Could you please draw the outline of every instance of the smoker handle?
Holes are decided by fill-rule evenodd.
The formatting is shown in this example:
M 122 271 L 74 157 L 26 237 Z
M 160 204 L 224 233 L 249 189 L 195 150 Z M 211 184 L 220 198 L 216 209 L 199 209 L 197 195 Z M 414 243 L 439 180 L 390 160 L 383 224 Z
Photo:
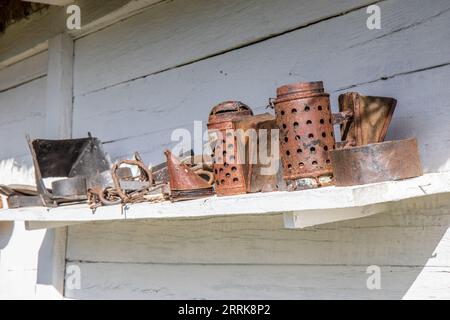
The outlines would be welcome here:
M 346 141 L 350 127 L 354 120 L 354 113 L 351 111 L 345 111 L 332 114 L 332 124 L 335 125 L 340 125 L 344 124 L 345 126 L 343 130 L 342 131 L 341 139 L 342 141 Z
M 275 105 L 275 102 L 273 102 L 277 99 L 275 98 L 269 98 L 269 101 L 267 107 L 266 105 L 266 109 L 270 109 L 268 108 L 274 109 Z
M 209 181 L 207 182 L 209 185 L 213 185 L 214 181 L 214 174 L 212 172 L 205 170 L 202 169 L 194 171 L 197 175 L 204 175 L 209 177 Z

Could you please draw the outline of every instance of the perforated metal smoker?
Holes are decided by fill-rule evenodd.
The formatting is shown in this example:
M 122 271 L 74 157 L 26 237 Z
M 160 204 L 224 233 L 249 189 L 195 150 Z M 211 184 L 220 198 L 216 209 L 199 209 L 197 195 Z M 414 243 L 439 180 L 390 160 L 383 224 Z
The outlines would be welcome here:
M 241 102 L 237 101 L 228 101 L 215 106 L 211 111 L 209 116 L 208 127 L 213 153 L 213 165 L 215 181 L 215 190 L 218 196 L 223 196 L 247 193 L 246 179 L 248 175 L 248 166 L 244 165 L 245 161 L 239 158 L 237 141 L 234 134 L 235 126 L 233 122 L 247 116 L 252 116 L 253 112 L 248 106 Z
M 280 130 L 280 150 L 283 169 L 283 179 L 290 181 L 311 178 L 318 182 L 322 178 L 327 177 L 332 178 L 333 172 L 329 151 L 335 149 L 336 145 L 333 128 L 333 121 L 330 106 L 329 94 L 325 93 L 322 82 L 307 82 L 281 86 L 277 91 L 277 97 L 274 102 L 277 126 Z

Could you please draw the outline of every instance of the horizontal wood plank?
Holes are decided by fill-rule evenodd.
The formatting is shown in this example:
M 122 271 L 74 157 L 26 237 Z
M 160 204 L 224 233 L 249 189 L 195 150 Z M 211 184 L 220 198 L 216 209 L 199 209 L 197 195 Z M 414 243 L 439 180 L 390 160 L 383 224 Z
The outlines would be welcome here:
M 324 79 L 327 91 L 332 92 L 332 104 L 336 107 L 339 90 L 356 84 L 374 81 L 383 83 L 375 90 L 365 90 L 361 87 L 363 93 L 392 96 L 399 99 L 399 103 L 389 137 L 395 139 L 406 136 L 418 136 L 424 165 L 427 172 L 448 170 L 447 156 L 437 149 L 437 144 L 428 142 L 437 139 L 434 128 L 439 127 L 439 141 L 445 144 L 450 138 L 447 113 L 448 91 L 442 86 L 449 81 L 448 63 L 449 37 L 447 27 L 450 15 L 448 1 L 438 1 L 432 6 L 424 9 L 420 1 L 415 0 L 410 4 L 415 10 L 396 1 L 381 2 L 386 22 L 380 33 L 365 28 L 366 11 L 361 10 L 219 56 L 187 66 L 75 98 L 74 113 L 74 135 L 83 136 L 89 129 L 107 143 L 106 148 L 114 159 L 129 156 L 136 150 L 143 154 L 146 161 L 155 164 L 163 161 L 163 148 L 175 145 L 170 140 L 172 131 L 177 128 L 186 128 L 193 132 L 193 120 L 202 120 L 205 127 L 209 110 L 218 102 L 231 99 L 242 100 L 260 112 L 264 110 L 268 97 L 274 97 L 276 86 L 294 81 Z M 426 104 L 437 111 L 429 115 L 433 120 L 422 116 L 423 104 L 417 102 L 426 96 Z M 406 120 L 396 121 L 397 117 L 402 117 L 414 125 L 405 126 Z M 406 59 L 402 48 L 409 48 Z M 166 88 L 176 88 L 169 95 Z M 392 77 L 385 81 L 379 80 L 386 76 Z M 441 64 L 441 68 L 427 68 Z
M 12 65 L 0 71 L 0 92 L 10 89 L 24 83 L 46 75 L 47 74 L 48 60 L 48 51 L 44 51 L 18 63 Z
M 225 263 L 246 264 L 305 264 L 353 265 L 368 264 L 412 266 L 428 265 L 433 266 L 450 266 L 450 217 L 448 197 L 437 197 L 431 202 L 424 202 L 419 199 L 411 200 L 390 208 L 384 213 L 365 218 L 322 225 L 302 230 L 290 230 L 284 228 L 283 217 L 279 215 L 204 218 L 179 220 L 162 220 L 127 222 L 110 222 L 73 226 L 69 227 L 67 255 L 68 260 L 100 262 L 142 263 L 200 263 L 221 264 Z
M 216 1 L 202 0 L 176 0 L 163 3 L 129 19 L 76 41 L 74 92 L 79 95 L 154 73 L 210 56 L 296 28 L 360 7 L 376 2 L 372 0 L 343 0 L 339 1 L 323 0 L 308 0 L 304 1 L 290 0 L 225 0 Z
M 75 3 L 80 7 L 81 15 L 81 30 L 67 30 L 66 20 L 69 16 L 66 12 L 66 7 L 62 7 L 52 6 L 41 10 L 28 17 L 8 26 L 4 34 L 0 35 L 0 69 L 22 60 L 47 49 L 47 41 L 52 38 L 61 33 L 69 32 L 74 37 L 79 37 L 99 29 L 104 28 L 111 24 L 138 13 L 139 11 L 160 1 L 161 0 L 98 0 L 94 1 L 86 0 L 79 0 Z
M 34 172 L 31 159 L 31 155 L 26 140 L 26 133 L 34 137 L 41 137 L 45 134 L 46 96 L 46 78 L 45 76 L 6 91 L 0 93 L 0 108 L 1 112 L 0 123 L 0 135 L 3 139 L 7 139 L 8 143 L 3 143 L 0 152 L 0 182 L 3 184 L 30 184 L 34 183 Z
M 366 283 L 371 274 L 367 274 L 367 266 L 265 266 L 243 265 L 162 265 L 83 263 L 68 263 L 69 268 L 78 267 L 81 272 L 81 289 L 76 289 L 66 284 L 66 297 L 77 299 L 184 299 L 190 300 L 217 299 L 267 299 L 427 299 L 449 299 L 450 268 L 444 267 L 435 268 L 431 267 L 382 267 L 380 270 L 381 290 L 369 290 Z

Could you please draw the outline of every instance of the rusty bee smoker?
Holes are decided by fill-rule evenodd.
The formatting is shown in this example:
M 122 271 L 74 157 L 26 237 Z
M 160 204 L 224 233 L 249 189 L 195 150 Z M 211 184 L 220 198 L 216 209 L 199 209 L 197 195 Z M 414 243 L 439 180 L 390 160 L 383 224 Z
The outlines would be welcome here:
M 331 111 L 329 94 L 324 92 L 323 82 L 306 82 L 282 86 L 277 89 L 277 97 L 273 102 L 277 125 L 280 130 L 280 148 L 283 171 L 283 178 L 290 183 L 290 189 L 297 189 L 308 188 L 330 184 L 332 179 L 333 173 L 329 152 L 337 147 L 334 135 L 333 118 Z

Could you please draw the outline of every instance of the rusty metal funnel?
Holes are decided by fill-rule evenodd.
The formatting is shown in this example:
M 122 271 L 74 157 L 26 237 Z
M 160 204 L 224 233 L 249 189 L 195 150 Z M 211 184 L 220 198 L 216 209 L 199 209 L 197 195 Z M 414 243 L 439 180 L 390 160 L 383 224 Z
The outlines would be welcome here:
M 346 147 L 362 146 L 370 144 L 383 142 L 386 136 L 397 102 L 395 99 L 387 97 L 365 96 L 355 92 L 349 92 L 339 96 L 339 108 L 340 112 L 345 112 L 353 114 L 353 118 L 341 124 L 341 139 Z
M 193 171 L 187 165 L 182 163 L 177 157 L 173 155 L 170 151 L 166 150 L 165 153 L 167 160 L 167 167 L 168 169 L 172 200 L 176 201 L 185 200 L 189 200 L 212 195 L 212 186 L 205 180 Z

